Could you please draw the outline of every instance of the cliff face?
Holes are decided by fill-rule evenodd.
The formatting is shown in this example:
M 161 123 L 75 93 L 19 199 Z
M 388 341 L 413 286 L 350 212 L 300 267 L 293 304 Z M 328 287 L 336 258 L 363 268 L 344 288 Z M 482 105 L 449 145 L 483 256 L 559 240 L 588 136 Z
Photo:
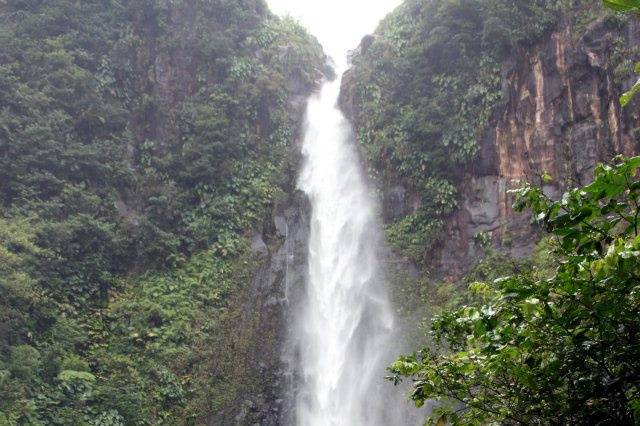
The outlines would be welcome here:
M 516 257 L 528 256 L 538 239 L 528 216 L 514 213 L 512 206 L 513 200 L 507 191 L 515 185 L 514 181 L 527 181 L 538 184 L 543 173 L 548 173 L 553 179 L 544 183 L 544 189 L 548 196 L 559 198 L 566 187 L 588 182 L 596 163 L 609 161 L 616 154 L 632 155 L 640 150 L 640 120 L 636 104 L 622 110 L 617 100 L 624 89 L 633 83 L 633 74 L 619 75 L 616 62 L 620 60 L 619 46 L 637 46 L 640 35 L 640 28 L 636 20 L 623 24 L 615 23 L 603 16 L 594 19 L 584 28 L 576 28 L 574 20 L 565 16 L 531 44 L 524 44 L 513 49 L 498 65 L 494 74 L 499 74 L 499 98 L 486 122 L 477 126 L 474 138 L 478 146 L 477 152 L 469 162 L 461 165 L 452 158 L 446 166 L 436 166 L 436 170 L 422 170 L 433 175 L 447 174 L 447 166 L 456 171 L 452 180 L 457 180 L 457 207 L 443 216 L 441 244 L 425 249 L 423 260 L 433 277 L 455 280 L 465 273 L 482 251 L 474 242 L 474 237 L 486 232 L 494 246 Z M 363 124 L 362 114 L 367 108 L 367 90 L 361 88 L 372 80 L 363 70 L 372 60 L 371 46 L 393 45 L 384 32 L 365 38 L 355 55 L 355 67 L 344 77 L 341 99 L 341 107 L 353 119 L 366 153 L 370 128 Z M 424 194 L 412 178 L 396 178 L 392 173 L 380 174 L 381 167 L 370 154 L 368 159 L 381 186 L 385 220 L 390 224 L 419 211 L 425 203 Z M 386 47 L 378 62 L 383 63 L 394 49 Z M 420 155 L 421 149 L 415 148 L 414 156 Z
M 295 354 L 287 343 L 290 338 L 288 332 L 292 314 L 290 307 L 298 306 L 306 280 L 310 209 L 305 194 L 296 192 L 274 212 L 274 220 L 268 237 L 256 232 L 252 239 L 253 249 L 262 260 L 262 265 L 258 270 L 253 280 L 240 297 L 227 328 L 236 330 L 233 336 L 228 336 L 227 344 L 234 348 L 234 363 L 238 364 L 235 380 L 239 385 L 234 401 L 219 412 L 212 415 L 207 422 L 211 425 L 241 425 L 256 424 L 271 426 L 293 423 L 295 380 L 294 374 Z M 216 369 L 215 363 L 209 371 L 213 375 L 226 373 Z
M 499 106 L 488 128 L 479 142 L 481 148 L 478 158 L 471 165 L 458 209 L 446 222 L 447 238 L 442 250 L 440 267 L 453 276 L 464 271 L 466 263 L 474 254 L 473 237 L 480 232 L 491 232 L 494 244 L 517 257 L 528 255 L 536 241 L 529 217 L 512 211 L 513 199 L 506 192 L 518 181 L 540 183 L 539 177 L 546 172 L 554 179 L 543 187 L 548 196 L 558 199 L 567 187 L 588 183 L 597 162 L 607 162 L 616 154 L 632 155 L 640 150 L 640 121 L 637 108 L 621 109 L 618 99 L 622 90 L 615 82 L 611 62 L 612 46 L 615 39 L 620 38 L 630 45 L 637 45 L 640 34 L 637 22 L 631 22 L 627 28 L 614 30 L 602 18 L 590 25 L 579 40 L 574 40 L 571 26 L 550 33 L 544 40 L 528 49 L 519 52 L 503 65 L 501 79 L 503 104 Z

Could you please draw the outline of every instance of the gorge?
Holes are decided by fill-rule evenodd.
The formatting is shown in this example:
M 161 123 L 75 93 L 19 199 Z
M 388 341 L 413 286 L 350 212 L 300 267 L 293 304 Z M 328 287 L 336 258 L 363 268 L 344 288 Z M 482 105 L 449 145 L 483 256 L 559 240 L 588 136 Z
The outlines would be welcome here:
M 637 81 L 640 41 L 637 0 L 616 0 L 617 13 L 589 0 L 85 0 L 0 0 L 0 425 L 212 425 L 318 426 L 401 425 L 434 424 L 638 424 L 640 420 L 640 286 L 640 238 L 638 232 L 640 125 L 638 99 L 623 107 L 618 98 Z

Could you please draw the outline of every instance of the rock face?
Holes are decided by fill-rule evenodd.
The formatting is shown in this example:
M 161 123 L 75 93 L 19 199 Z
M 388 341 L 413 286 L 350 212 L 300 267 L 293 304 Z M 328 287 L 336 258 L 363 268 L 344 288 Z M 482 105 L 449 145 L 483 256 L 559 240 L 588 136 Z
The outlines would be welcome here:
M 293 417 L 292 396 L 294 386 L 293 369 L 295 354 L 288 351 L 288 324 L 291 319 L 290 306 L 296 306 L 306 280 L 310 209 L 307 198 L 301 193 L 295 192 L 288 203 L 276 210 L 271 229 L 267 230 L 269 245 L 257 244 L 258 252 L 265 259 L 244 296 L 242 324 L 237 324 L 238 331 L 244 334 L 243 340 L 250 343 L 246 376 L 252 377 L 251 392 L 241 393 L 237 401 L 226 410 L 210 419 L 209 425 L 257 425 L 272 426 L 288 424 Z
M 444 244 L 425 257 L 435 259 L 431 264 L 437 277 L 456 279 L 465 272 L 477 254 L 473 239 L 479 233 L 490 233 L 494 246 L 519 257 L 528 255 L 533 247 L 536 231 L 525 214 L 515 214 L 511 206 L 513 201 L 507 192 L 518 179 L 538 184 L 541 173 L 548 172 L 554 180 L 543 188 L 547 195 L 558 198 L 569 185 L 587 184 L 597 163 L 607 161 L 617 154 L 631 155 L 640 151 L 640 122 L 637 106 L 632 105 L 623 110 L 619 105 L 620 85 L 627 87 L 634 81 L 616 82 L 611 58 L 616 40 L 629 45 L 637 45 L 640 39 L 640 27 L 635 19 L 624 28 L 615 27 L 600 18 L 579 33 L 583 35 L 575 41 L 575 32 L 569 25 L 549 34 L 536 45 L 523 48 L 501 66 L 502 101 L 478 141 L 480 148 L 478 157 L 465 172 L 458 209 L 446 220 Z M 414 211 L 419 198 L 403 187 L 394 186 L 383 189 L 385 219 L 391 221 Z M 341 104 L 347 115 L 353 115 L 353 76 L 348 73 L 343 81 Z
M 504 104 L 498 111 L 480 143 L 482 153 L 470 172 L 471 176 L 458 211 L 447 221 L 447 232 L 452 238 L 446 240 L 441 259 L 441 268 L 455 273 L 462 272 L 465 259 L 473 254 L 472 239 L 478 232 L 491 232 L 496 245 L 517 257 L 529 254 L 535 239 L 531 237 L 534 232 L 526 215 L 515 214 L 511 206 L 513 202 L 507 191 L 518 179 L 540 184 L 539 175 L 547 171 L 554 180 L 543 188 L 548 196 L 558 198 L 569 185 L 587 184 L 597 163 L 607 161 L 617 154 L 631 155 L 639 151 L 640 122 L 637 111 L 631 107 L 622 111 L 618 101 L 620 94 L 614 83 L 613 71 L 609 63 L 614 37 L 623 37 L 626 43 L 637 44 L 640 32 L 636 21 L 632 21 L 623 33 L 616 32 L 601 19 L 593 23 L 579 40 L 572 40 L 572 30 L 568 27 L 551 34 L 541 43 L 513 58 L 503 67 L 502 80 Z

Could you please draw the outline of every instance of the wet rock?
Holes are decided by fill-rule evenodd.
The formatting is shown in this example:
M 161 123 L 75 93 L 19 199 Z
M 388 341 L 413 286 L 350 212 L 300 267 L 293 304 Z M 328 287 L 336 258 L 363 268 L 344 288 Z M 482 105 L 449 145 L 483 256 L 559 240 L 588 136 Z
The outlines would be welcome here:
M 375 40 L 375 36 L 373 35 L 368 35 L 364 37 L 363 37 L 360 44 L 359 48 L 360 50 L 360 54 L 366 54 L 371 46 L 373 44 Z
M 513 197 L 508 192 L 517 181 L 540 182 L 539 176 L 545 172 L 553 176 L 553 182 L 542 189 L 549 196 L 557 200 L 568 186 L 588 183 L 598 162 L 608 160 L 617 153 L 632 155 L 640 151 L 640 118 L 634 108 L 621 109 L 617 100 L 624 88 L 614 82 L 614 66 L 609 62 L 614 39 L 625 39 L 624 43 L 631 45 L 640 41 L 640 24 L 635 20 L 621 26 L 601 17 L 590 24 L 579 39 L 575 38 L 575 30 L 567 26 L 550 33 L 535 45 L 525 47 L 502 64 L 501 79 L 502 102 L 478 139 L 479 155 L 470 166 L 458 190 L 462 194 L 458 209 L 444 223 L 444 243 L 428 256 L 434 280 L 445 276 L 454 279 L 465 273 L 479 254 L 472 238 L 479 232 L 491 232 L 494 247 L 521 258 L 530 254 L 540 230 L 531 224 L 528 216 L 512 211 Z M 420 205 L 419 193 L 392 181 L 382 183 L 384 220 L 388 222 L 397 220 L 409 214 Z M 360 104 L 352 72 L 347 72 L 343 79 L 340 106 L 349 118 L 358 114 L 353 109 Z M 370 47 L 371 38 L 363 41 L 358 49 L 363 51 Z M 636 79 L 629 79 L 627 86 L 634 84 Z
M 288 353 L 289 326 L 291 319 L 290 307 L 295 305 L 302 295 L 307 274 L 307 255 L 308 247 L 310 206 L 304 194 L 296 192 L 285 205 L 277 209 L 280 213 L 275 216 L 273 227 L 287 235 L 276 249 L 265 253 L 265 261 L 256 274 L 248 290 L 242 311 L 246 312 L 245 323 L 236 325 L 246 336 L 251 345 L 250 352 L 256 355 L 248 362 L 249 376 L 257 378 L 256 389 L 248 394 L 243 394 L 240 400 L 209 420 L 209 425 L 248 425 L 275 426 L 289 423 L 293 417 L 292 396 L 295 391 L 292 376 L 294 354 Z M 259 235 L 261 243 L 256 243 L 261 249 L 264 242 L 263 237 Z
M 568 27 L 551 34 L 537 45 L 528 48 L 523 58 L 506 60 L 501 77 L 504 104 L 500 106 L 480 141 L 480 154 L 464 182 L 461 206 L 445 223 L 447 239 L 435 257 L 441 259 L 433 265 L 441 271 L 464 273 L 477 254 L 471 239 L 477 232 L 491 232 L 495 246 L 519 258 L 530 254 L 540 230 L 530 224 L 528 216 L 514 212 L 512 208 L 513 198 L 507 193 L 515 180 L 539 183 L 539 175 L 547 171 L 555 180 L 542 189 L 552 199 L 559 199 L 567 186 L 588 183 L 598 162 L 607 160 L 617 152 L 639 152 L 640 146 L 633 132 L 640 124 L 637 114 L 619 108 L 616 102 L 621 90 L 611 84 L 611 70 L 607 62 L 612 38 L 640 39 L 639 27 L 633 23 L 627 28 L 613 28 L 603 18 L 593 23 L 577 43 Z M 393 194 L 396 187 L 390 186 L 384 193 Z M 401 210 L 403 203 L 399 200 L 396 212 Z
M 405 216 L 410 213 L 410 209 L 407 200 L 407 189 L 401 185 L 397 185 L 384 192 L 384 198 L 383 202 L 384 206 L 384 216 L 386 220 L 392 221 Z
M 266 244 L 263 239 L 262 234 L 257 232 L 254 232 L 251 238 L 251 248 L 253 252 L 261 256 L 264 256 L 268 254 L 268 249 Z
M 471 189 L 470 194 L 465 201 L 464 207 L 467 211 L 469 215 L 469 227 L 467 232 L 468 236 L 472 237 L 480 232 L 493 231 L 499 227 L 500 211 L 499 207 L 500 191 L 499 178 L 496 176 L 486 176 L 476 179 L 472 179 L 470 183 Z
M 347 70 L 342 76 L 341 85 L 341 89 L 338 101 L 341 110 L 347 119 L 352 119 L 354 115 L 354 109 L 356 104 L 355 99 L 356 92 L 355 89 L 355 83 L 356 83 L 353 72 L 351 70 Z
M 283 215 L 276 215 L 274 218 L 274 223 L 276 231 L 278 237 L 286 237 L 287 233 L 287 224 L 286 217 Z

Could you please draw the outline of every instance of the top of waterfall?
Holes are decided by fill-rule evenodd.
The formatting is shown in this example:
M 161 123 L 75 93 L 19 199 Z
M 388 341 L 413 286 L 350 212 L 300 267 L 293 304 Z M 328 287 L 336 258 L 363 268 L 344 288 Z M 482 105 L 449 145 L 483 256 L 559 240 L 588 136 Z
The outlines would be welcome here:
M 347 66 L 347 53 L 357 47 L 362 37 L 374 31 L 379 22 L 396 7 L 400 4 L 402 0 L 266 0 L 274 12 L 280 15 L 289 15 L 296 19 L 310 31 L 322 44 L 327 54 L 333 58 L 336 63 L 337 72 L 343 71 Z

